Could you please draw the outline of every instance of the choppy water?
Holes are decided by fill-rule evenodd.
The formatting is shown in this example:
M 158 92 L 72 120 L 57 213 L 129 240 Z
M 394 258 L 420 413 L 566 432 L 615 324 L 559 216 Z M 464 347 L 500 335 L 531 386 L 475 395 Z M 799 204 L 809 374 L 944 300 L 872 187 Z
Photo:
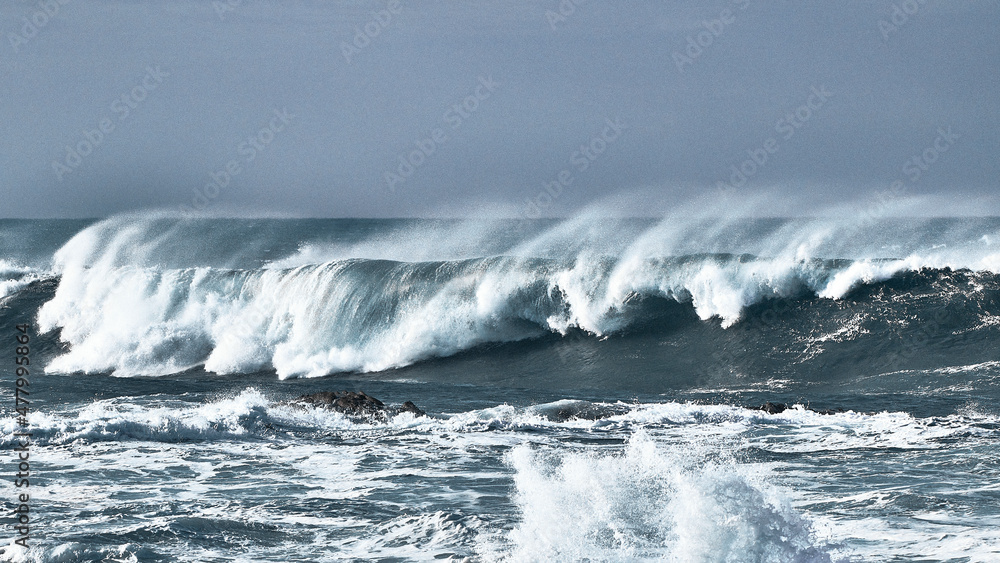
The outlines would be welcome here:
M 101 222 L 0 221 L 0 330 L 14 356 L 15 324 L 31 323 L 32 548 L 6 547 L 7 560 L 74 561 L 467 560 L 482 561 L 992 561 L 1000 559 L 1000 412 L 996 408 L 1000 387 L 1000 219 L 855 219 L 733 220 L 677 214 L 661 221 L 582 218 L 548 222 L 183 219 L 151 215 L 112 218 Z M 385 424 L 284 402 L 305 392 L 361 389 L 389 403 L 416 402 L 429 416 L 400 415 Z M 6 456 L 3 501 L 14 510 L 17 426 L 11 372 L 0 438 Z M 775 415 L 751 409 L 768 401 L 798 405 Z

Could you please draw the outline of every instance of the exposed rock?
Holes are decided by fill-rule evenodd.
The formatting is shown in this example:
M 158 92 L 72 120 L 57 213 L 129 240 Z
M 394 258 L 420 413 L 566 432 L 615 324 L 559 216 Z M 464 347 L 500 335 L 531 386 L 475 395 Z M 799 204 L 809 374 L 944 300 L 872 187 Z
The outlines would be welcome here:
M 787 405 L 783 403 L 776 403 L 766 402 L 765 404 L 757 408 L 756 410 L 761 410 L 770 414 L 778 414 L 788 409 Z
M 765 404 L 758 407 L 750 407 L 754 410 L 760 410 L 770 414 L 779 414 L 790 408 L 787 404 L 767 402 Z M 847 412 L 843 408 L 831 409 L 814 409 L 808 406 L 804 408 L 808 411 L 825 415 L 830 415 Z
M 409 412 L 416 416 L 423 416 L 427 414 L 411 402 L 407 401 L 398 407 L 388 406 L 379 400 L 363 392 L 347 391 L 332 392 L 328 391 L 303 395 L 291 401 L 292 404 L 305 404 L 340 412 L 349 416 L 382 420 L 386 420 L 402 412 Z
M 410 401 L 405 401 L 402 405 L 397 411 L 401 413 L 404 412 L 408 412 L 413 414 L 416 416 L 426 416 L 426 413 L 419 408 L 413 403 Z
M 580 400 L 564 400 L 553 403 L 531 407 L 529 410 L 554 422 L 564 422 L 572 420 L 598 420 L 621 414 L 624 410 L 605 405 L 599 405 Z

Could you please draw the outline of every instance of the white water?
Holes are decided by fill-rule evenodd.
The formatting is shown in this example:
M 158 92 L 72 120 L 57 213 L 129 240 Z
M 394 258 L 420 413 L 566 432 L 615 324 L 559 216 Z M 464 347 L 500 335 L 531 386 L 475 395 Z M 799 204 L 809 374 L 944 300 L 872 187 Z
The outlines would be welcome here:
M 33 282 L 43 278 L 48 274 L 39 270 L 1 259 L 0 260 L 0 300 L 12 295 Z
M 937 474 L 919 480 L 905 474 L 887 486 L 857 487 L 850 479 L 876 478 L 895 468 L 917 475 L 963 463 L 964 455 L 995 442 L 999 417 L 975 413 L 923 420 L 901 413 L 823 415 L 797 408 L 775 415 L 727 406 L 664 403 L 595 405 L 620 413 L 601 420 L 550 421 L 547 414 L 568 406 L 568 401 L 521 408 L 506 405 L 423 418 L 403 414 L 384 424 L 353 422 L 335 412 L 277 405 L 256 389 L 206 403 L 188 403 L 156 397 L 95 400 L 88 407 L 29 414 L 36 441 L 31 453 L 48 466 L 44 481 L 32 485 L 34 503 L 62 516 L 38 521 L 50 538 L 81 534 L 164 533 L 155 546 L 135 542 L 100 548 L 68 541 L 41 545 L 29 553 L 8 546 L 3 561 L 144 560 L 151 552 L 192 561 L 210 561 L 224 556 L 240 561 L 304 558 L 322 561 L 378 557 L 420 560 L 471 555 L 486 561 L 626 561 L 813 562 L 884 559 L 904 555 L 939 560 L 965 557 L 974 562 L 992 561 L 1000 541 L 995 519 L 948 510 L 916 510 L 912 517 L 897 516 L 913 495 L 935 495 L 950 502 L 997 486 L 987 475 L 952 474 L 945 491 Z M 484 504 L 498 493 L 508 494 L 514 513 L 496 513 Z M 782 462 L 747 462 L 746 452 L 760 449 L 784 454 Z M 811 460 L 824 455 L 850 463 L 858 454 L 868 459 L 862 465 L 816 464 Z M 2 442 L 12 444 L 15 420 L 0 419 Z M 239 542 L 259 535 L 288 538 L 270 547 L 265 540 Z M 320 511 L 299 506 L 304 501 L 325 503 Z M 910 456 L 899 467 L 890 458 Z M 595 436 L 610 442 L 592 446 Z M 228 537 L 226 547 L 212 543 Z
M 564 561 L 588 559 L 606 561 L 745 561 L 783 563 L 788 562 L 831 562 L 828 550 L 819 546 L 807 520 L 795 511 L 781 493 L 769 485 L 761 468 L 738 464 L 731 460 L 709 461 L 709 447 L 662 447 L 641 430 L 632 436 L 624 452 L 618 455 L 555 452 L 541 453 L 521 445 L 510 454 L 522 519 L 509 538 L 514 547 L 509 556 L 514 561 Z

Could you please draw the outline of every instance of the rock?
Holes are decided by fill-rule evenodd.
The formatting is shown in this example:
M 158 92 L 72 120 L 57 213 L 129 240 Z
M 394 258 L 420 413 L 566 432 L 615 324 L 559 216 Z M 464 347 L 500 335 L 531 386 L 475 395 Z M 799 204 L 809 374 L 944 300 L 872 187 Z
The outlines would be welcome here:
M 398 407 L 387 406 L 379 400 L 363 392 L 347 391 L 332 392 L 328 391 L 303 395 L 290 402 L 293 404 L 310 405 L 343 413 L 349 416 L 371 419 L 386 420 L 402 412 L 408 412 L 416 416 L 426 416 L 425 412 L 409 401 Z
M 309 404 L 353 415 L 369 415 L 381 412 L 385 409 L 385 404 L 363 392 L 342 391 L 338 392 L 323 391 L 298 397 L 295 401 L 302 403 Z
M 611 413 L 602 412 L 593 408 L 586 408 L 564 407 L 556 410 L 549 414 L 548 418 L 553 421 L 558 422 L 564 422 L 577 419 L 582 420 L 599 420 L 605 418 L 610 417 Z
M 399 413 L 406 412 L 412 413 L 416 416 L 426 416 L 426 413 L 420 409 L 413 403 L 410 401 L 406 401 L 398 410 Z
M 783 403 L 778 403 L 766 402 L 765 404 L 758 407 L 752 407 L 753 410 L 760 410 L 770 414 L 778 414 L 789 409 L 789 406 Z M 814 409 L 807 405 L 805 408 L 808 411 L 813 412 L 818 414 L 829 415 L 837 414 L 846 412 L 843 408 L 831 409 Z
M 837 409 L 808 409 L 816 413 L 826 415 L 830 415 L 842 413 L 847 412 L 842 408 L 838 407 Z
M 550 421 L 559 423 L 574 420 L 599 420 L 619 414 L 625 411 L 604 405 L 597 405 L 583 400 L 563 400 L 553 403 L 530 407 L 529 411 L 546 418 Z
M 761 410 L 769 414 L 778 414 L 788 409 L 787 405 L 783 403 L 776 403 L 766 402 L 765 404 L 757 408 L 756 410 Z

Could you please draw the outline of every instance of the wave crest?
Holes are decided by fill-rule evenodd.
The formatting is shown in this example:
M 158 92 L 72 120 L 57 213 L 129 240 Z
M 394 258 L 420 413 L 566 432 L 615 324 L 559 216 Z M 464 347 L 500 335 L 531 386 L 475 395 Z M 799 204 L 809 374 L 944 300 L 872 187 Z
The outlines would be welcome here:
M 870 258 L 824 259 L 811 256 L 833 236 L 826 230 L 797 232 L 787 225 L 772 226 L 756 236 L 758 250 L 771 250 L 771 254 L 712 252 L 677 254 L 670 251 L 692 246 L 676 242 L 679 230 L 668 231 L 664 223 L 629 233 L 617 256 L 606 240 L 592 245 L 577 240 L 571 252 L 556 251 L 574 231 L 572 221 L 508 249 L 509 253 L 485 257 L 415 262 L 355 257 L 282 268 L 274 264 L 240 268 L 215 265 L 170 267 L 184 251 L 176 246 L 184 223 L 148 222 L 109 220 L 82 231 L 55 254 L 55 265 L 61 279 L 54 297 L 40 308 L 38 318 L 42 331 L 61 330 L 61 338 L 71 346 L 47 366 L 49 372 L 114 372 L 119 375 L 159 375 L 204 365 L 207 370 L 223 374 L 272 369 L 282 378 L 350 371 L 379 371 L 434 357 L 447 356 L 489 342 L 509 342 L 578 329 L 600 337 L 630 329 L 656 317 L 653 302 L 667 300 L 690 305 L 701 320 L 718 319 L 724 328 L 737 323 L 748 308 L 767 300 L 808 298 L 841 299 L 859 287 L 929 267 L 966 266 L 988 271 L 991 255 L 912 254 L 904 259 Z M 722 227 L 715 229 L 706 246 L 720 247 Z M 775 245 L 781 237 L 788 238 L 783 249 Z M 168 247 L 172 258 L 162 258 Z

